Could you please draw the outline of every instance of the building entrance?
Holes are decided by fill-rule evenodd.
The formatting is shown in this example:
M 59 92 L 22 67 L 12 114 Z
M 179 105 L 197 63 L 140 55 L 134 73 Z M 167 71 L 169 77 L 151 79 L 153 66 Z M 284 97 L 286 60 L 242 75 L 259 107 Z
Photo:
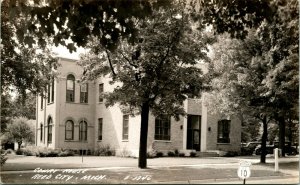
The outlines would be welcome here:
M 187 149 L 193 149 L 197 151 L 200 151 L 200 147 L 201 129 L 201 116 L 199 115 L 188 115 L 187 120 Z

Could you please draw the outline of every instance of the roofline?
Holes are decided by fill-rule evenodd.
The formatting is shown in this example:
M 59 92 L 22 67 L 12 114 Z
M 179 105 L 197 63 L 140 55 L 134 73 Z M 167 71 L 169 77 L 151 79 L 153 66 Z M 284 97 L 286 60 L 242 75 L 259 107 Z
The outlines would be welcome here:
M 63 60 L 65 60 L 75 62 L 79 60 L 80 59 L 75 59 L 63 57 L 58 56 L 57 58 Z

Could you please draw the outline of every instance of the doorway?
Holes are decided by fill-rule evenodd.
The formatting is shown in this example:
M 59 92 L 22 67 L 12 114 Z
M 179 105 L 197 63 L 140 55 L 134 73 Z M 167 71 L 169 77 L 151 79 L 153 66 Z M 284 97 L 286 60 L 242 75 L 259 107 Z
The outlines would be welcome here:
M 187 120 L 187 149 L 192 149 L 198 151 L 200 151 L 200 147 L 201 129 L 201 116 L 199 115 L 188 115 Z

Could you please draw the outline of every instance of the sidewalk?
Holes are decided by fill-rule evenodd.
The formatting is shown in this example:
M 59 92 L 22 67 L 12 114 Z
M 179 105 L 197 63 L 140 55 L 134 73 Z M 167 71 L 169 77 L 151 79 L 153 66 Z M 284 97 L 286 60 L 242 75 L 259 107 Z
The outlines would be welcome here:
M 8 160 L 1 172 L 2 182 L 9 183 L 21 183 L 25 182 L 30 183 L 75 183 L 86 184 L 95 183 L 99 184 L 118 183 L 170 183 L 175 184 L 180 183 L 185 184 L 192 183 L 217 184 L 219 183 L 242 184 L 242 182 L 237 176 L 237 170 L 239 166 L 239 160 L 245 160 L 250 161 L 254 164 L 251 167 L 251 176 L 248 182 L 259 184 L 266 183 L 273 179 L 277 180 L 271 184 L 278 182 L 285 183 L 287 182 L 299 184 L 299 157 L 291 157 L 282 159 L 280 165 L 282 167 L 279 172 L 275 172 L 271 158 L 267 158 L 267 164 L 259 164 L 259 158 L 255 156 L 246 157 L 237 157 L 229 158 L 223 157 L 201 158 L 171 158 L 167 157 L 151 159 L 147 159 L 148 165 L 148 169 L 141 169 L 137 168 L 137 159 L 130 158 L 110 157 L 95 157 L 91 156 L 83 158 L 83 164 L 81 157 L 48 158 L 26 157 L 18 157 L 20 156 Z M 33 170 L 37 168 L 46 169 L 57 169 L 58 171 L 51 174 L 53 176 L 48 179 L 35 179 L 37 174 L 44 175 L 50 175 L 46 173 L 38 173 Z M 87 171 L 83 174 L 72 174 L 63 172 L 65 168 L 84 169 Z M 69 175 L 71 179 L 64 181 L 68 178 L 60 179 L 60 174 Z

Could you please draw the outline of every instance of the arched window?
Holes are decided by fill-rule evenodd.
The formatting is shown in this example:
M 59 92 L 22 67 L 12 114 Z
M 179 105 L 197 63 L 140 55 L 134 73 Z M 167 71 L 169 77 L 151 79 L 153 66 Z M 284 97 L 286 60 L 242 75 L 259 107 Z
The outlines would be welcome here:
M 73 140 L 74 138 L 74 125 L 73 121 L 69 120 L 67 122 L 66 120 L 65 129 L 65 140 Z
M 74 102 L 75 98 L 75 78 L 74 76 L 70 74 L 70 75 L 67 76 L 66 92 L 66 101 L 69 102 Z
M 87 123 L 85 121 L 81 121 L 79 125 L 79 140 L 82 141 L 86 141 L 87 139 Z
M 50 116 L 48 119 L 47 125 L 48 123 L 48 143 L 52 143 L 52 119 Z

